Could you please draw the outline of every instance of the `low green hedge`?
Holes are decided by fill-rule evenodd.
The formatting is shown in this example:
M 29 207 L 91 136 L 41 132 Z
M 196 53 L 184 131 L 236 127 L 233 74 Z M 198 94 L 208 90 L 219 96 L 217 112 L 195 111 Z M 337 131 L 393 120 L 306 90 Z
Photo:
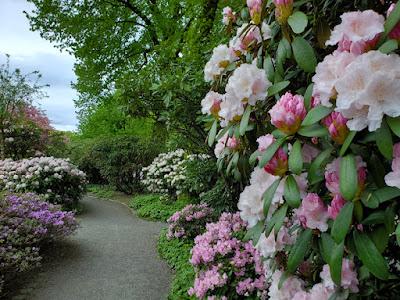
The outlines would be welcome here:
M 160 234 L 158 245 L 158 251 L 161 257 L 166 260 L 170 267 L 175 270 L 175 276 L 172 283 L 168 297 L 169 300 L 177 300 L 196 299 L 189 296 L 187 292 L 193 285 L 195 274 L 194 270 L 189 261 L 191 248 L 193 247 L 193 241 L 190 241 L 175 239 L 168 240 L 166 236 L 167 229 L 163 229 Z
M 160 195 L 150 194 L 146 195 L 139 195 L 134 197 L 128 205 L 136 211 L 139 217 L 150 220 L 157 221 L 165 221 L 176 212 L 180 210 L 187 205 L 191 201 L 187 198 L 181 198 L 175 201 L 167 200 L 160 198 Z

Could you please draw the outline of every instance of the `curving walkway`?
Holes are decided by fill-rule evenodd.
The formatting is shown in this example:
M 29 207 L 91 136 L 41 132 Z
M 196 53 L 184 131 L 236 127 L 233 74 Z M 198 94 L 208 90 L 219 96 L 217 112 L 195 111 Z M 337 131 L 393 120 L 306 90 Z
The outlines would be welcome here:
M 171 275 L 169 268 L 158 256 L 156 248 L 156 241 L 163 224 L 145 221 L 133 215 L 130 209 L 119 203 L 97 199 L 92 196 L 88 196 L 82 201 L 86 211 L 80 218 L 81 227 L 77 234 L 58 245 L 54 249 L 53 258 L 45 262 L 36 278 L 30 280 L 29 286 L 22 290 L 22 294 L 13 299 L 81 300 L 102 299 L 130 300 L 141 299 L 151 300 L 166 299 L 168 292 Z

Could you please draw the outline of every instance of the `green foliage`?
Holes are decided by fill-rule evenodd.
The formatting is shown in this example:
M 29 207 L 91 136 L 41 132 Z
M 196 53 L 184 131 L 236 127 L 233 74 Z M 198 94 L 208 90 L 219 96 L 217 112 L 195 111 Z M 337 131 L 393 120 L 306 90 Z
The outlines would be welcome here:
M 237 197 L 234 189 L 229 182 L 222 178 L 218 178 L 214 186 L 200 196 L 201 202 L 207 203 L 211 207 L 218 213 L 226 211 L 234 211 L 238 208 L 236 207 L 237 203 Z
M 130 203 L 130 207 L 136 210 L 139 217 L 155 221 L 167 221 L 168 218 L 177 211 L 183 209 L 191 201 L 187 198 L 180 198 L 175 201 L 171 201 L 163 198 L 159 195 L 150 194 L 148 195 L 139 195 L 134 197 Z
M 195 299 L 188 295 L 187 291 L 193 284 L 195 273 L 193 268 L 189 261 L 191 248 L 193 247 L 193 242 L 186 240 L 173 239 L 169 240 L 166 236 L 166 229 L 161 231 L 158 243 L 158 251 L 161 257 L 166 260 L 169 266 L 175 270 L 175 274 L 168 297 L 169 300 L 174 300 Z

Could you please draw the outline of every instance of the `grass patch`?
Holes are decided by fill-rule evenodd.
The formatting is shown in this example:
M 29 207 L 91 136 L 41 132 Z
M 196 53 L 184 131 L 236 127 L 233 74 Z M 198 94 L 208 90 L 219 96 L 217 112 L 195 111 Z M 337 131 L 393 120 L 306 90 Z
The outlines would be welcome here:
M 160 234 L 158 245 L 158 251 L 161 257 L 166 260 L 170 267 L 175 270 L 175 274 L 168 297 L 169 300 L 178 300 L 195 299 L 194 297 L 190 297 L 187 292 L 189 288 L 193 286 L 195 275 L 194 269 L 193 268 L 189 261 L 190 257 L 190 251 L 193 246 L 193 241 L 187 241 L 176 239 L 168 240 L 166 236 L 167 229 L 163 229 Z
M 182 198 L 175 201 L 165 200 L 160 199 L 160 195 L 151 194 L 147 195 L 140 195 L 136 196 L 130 201 L 129 206 L 134 209 L 137 213 L 139 217 L 150 220 L 157 221 L 166 221 L 171 215 L 180 210 L 188 204 L 190 203 L 190 199 L 186 198 Z

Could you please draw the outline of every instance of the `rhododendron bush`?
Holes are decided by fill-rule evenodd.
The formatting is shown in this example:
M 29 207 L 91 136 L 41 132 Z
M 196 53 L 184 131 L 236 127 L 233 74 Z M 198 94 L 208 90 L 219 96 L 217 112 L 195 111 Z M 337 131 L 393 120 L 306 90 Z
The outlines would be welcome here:
M 0 198 L 0 295 L 1 297 L 2 284 L 4 280 L 11 280 L 17 274 L 31 269 L 39 265 L 42 258 L 40 252 L 41 245 L 71 235 L 77 228 L 77 223 L 72 212 L 63 212 L 59 206 L 56 206 L 44 201 L 35 194 L 11 194 Z
M 52 203 L 61 204 L 65 207 L 72 208 L 82 196 L 85 190 L 86 179 L 84 173 L 78 169 L 67 160 L 63 159 L 59 159 L 52 157 L 39 157 L 37 158 L 25 159 L 18 161 L 13 161 L 9 159 L 0 161 L 0 188 L 7 191 L 16 193 L 33 192 L 44 197 L 47 201 Z
M 353 1 L 342 3 L 347 10 L 331 24 L 319 19 L 318 13 L 333 5 L 332 1 L 248 0 L 241 12 L 226 7 L 223 11 L 223 22 L 233 34 L 229 42 L 216 47 L 204 69 L 205 80 L 211 83 L 211 89 L 202 102 L 202 110 L 209 127 L 208 145 L 215 145 L 218 169 L 246 186 L 237 202 L 241 219 L 248 224 L 246 239 L 251 240 L 263 258 L 262 272 L 265 277 L 265 287 L 251 277 L 235 289 L 241 295 L 262 294 L 265 288 L 270 299 L 340 299 L 378 296 L 388 299 L 398 297 L 398 278 L 400 274 L 399 249 L 400 233 L 398 201 L 400 197 L 400 59 L 398 52 L 400 36 L 400 4 L 387 4 L 383 1 Z M 205 262 L 198 252 L 207 234 L 196 239 L 192 262 L 196 265 L 206 264 L 208 268 L 199 273 L 192 291 L 199 299 L 207 296 L 230 297 L 232 290 L 222 290 L 228 279 L 219 264 L 207 265 L 214 254 L 207 254 Z M 257 272 L 261 272 L 259 262 L 253 262 Z M 211 291 L 221 288 L 216 294 Z

